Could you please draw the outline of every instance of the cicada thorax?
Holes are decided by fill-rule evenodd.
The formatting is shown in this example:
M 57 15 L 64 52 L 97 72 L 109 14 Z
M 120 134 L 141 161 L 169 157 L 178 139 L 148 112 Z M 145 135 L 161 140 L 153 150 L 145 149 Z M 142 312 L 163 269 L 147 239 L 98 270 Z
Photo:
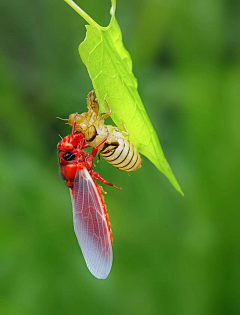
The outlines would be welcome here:
M 76 158 L 74 154 L 73 153 L 74 158 L 71 162 L 67 160 L 65 160 L 66 156 L 66 154 L 62 152 L 60 152 L 59 155 L 59 159 L 60 171 L 61 175 L 65 182 L 68 187 L 72 187 L 73 185 L 73 184 L 77 169 L 77 165 L 74 160 Z
M 71 188 L 73 184 L 77 170 L 81 164 L 88 168 L 91 166 L 87 163 L 87 159 L 90 155 L 89 153 L 78 148 L 83 146 L 85 142 L 83 133 L 75 133 L 62 139 L 62 141 L 58 143 L 57 147 L 59 151 L 59 158 L 60 172 L 62 177 L 65 181 L 66 185 Z
M 94 96 L 94 90 L 88 94 L 87 102 L 88 112 L 80 114 L 71 114 L 68 121 L 71 127 L 75 121 L 75 130 L 79 131 L 84 134 L 85 140 L 90 146 L 94 147 L 97 145 L 107 136 L 107 140 L 98 148 L 99 153 L 101 154 L 103 158 L 115 167 L 121 170 L 124 170 L 128 172 L 137 170 L 137 169 L 141 168 L 141 157 L 138 151 L 129 140 L 125 138 L 122 132 L 116 127 L 109 125 L 104 125 L 104 117 L 106 118 L 109 114 L 101 115 L 99 112 L 97 99 Z

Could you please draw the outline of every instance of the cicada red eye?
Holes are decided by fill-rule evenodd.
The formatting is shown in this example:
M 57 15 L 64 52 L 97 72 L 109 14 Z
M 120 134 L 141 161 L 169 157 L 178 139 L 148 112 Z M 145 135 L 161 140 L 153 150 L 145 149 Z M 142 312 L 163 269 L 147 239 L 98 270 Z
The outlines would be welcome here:
M 73 149 L 73 144 L 72 144 L 68 142 L 67 142 L 63 144 L 64 149 L 69 151 Z

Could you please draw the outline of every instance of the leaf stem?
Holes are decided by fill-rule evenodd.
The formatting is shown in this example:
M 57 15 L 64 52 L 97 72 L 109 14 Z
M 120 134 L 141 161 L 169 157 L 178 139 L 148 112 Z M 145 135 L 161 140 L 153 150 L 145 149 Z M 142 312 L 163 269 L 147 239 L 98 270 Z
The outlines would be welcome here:
M 91 25 L 98 28 L 103 28 L 95 22 L 92 18 L 77 5 L 74 1 L 70 0 L 63 0 L 70 6 L 80 15 Z

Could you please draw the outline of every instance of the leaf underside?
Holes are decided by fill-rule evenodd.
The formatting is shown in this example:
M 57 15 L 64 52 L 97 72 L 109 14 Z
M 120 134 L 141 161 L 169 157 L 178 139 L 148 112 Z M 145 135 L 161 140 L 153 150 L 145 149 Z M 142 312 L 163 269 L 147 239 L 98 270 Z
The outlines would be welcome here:
M 70 0 L 64 0 L 69 4 L 91 25 L 86 25 L 87 31 L 85 40 L 79 46 L 79 53 L 82 60 L 86 66 L 93 84 L 100 107 L 100 112 L 108 112 L 105 101 L 108 101 L 112 109 L 111 117 L 115 124 L 121 129 L 123 129 L 121 119 L 125 123 L 130 133 L 129 140 L 134 144 L 141 154 L 145 155 L 169 180 L 176 189 L 183 195 L 182 191 L 164 155 L 156 133 L 145 110 L 137 89 L 137 81 L 132 71 L 132 61 L 130 55 L 123 45 L 121 31 L 115 18 L 116 0 L 112 0 L 111 16 L 112 15 L 111 21 L 108 27 L 101 27 L 79 8 Z

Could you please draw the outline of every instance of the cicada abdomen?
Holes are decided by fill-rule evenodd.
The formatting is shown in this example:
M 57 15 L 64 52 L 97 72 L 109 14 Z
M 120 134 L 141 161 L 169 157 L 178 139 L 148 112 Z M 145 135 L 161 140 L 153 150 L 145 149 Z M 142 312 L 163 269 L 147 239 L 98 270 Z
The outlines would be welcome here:
M 111 109 L 107 101 L 106 101 L 109 108 L 109 112 L 102 115 L 99 112 L 98 102 L 94 94 L 94 90 L 88 94 L 87 101 L 87 105 L 88 111 L 81 114 L 70 114 L 68 122 L 71 127 L 75 121 L 75 130 L 82 132 L 84 134 L 85 140 L 90 146 L 94 147 L 97 145 L 107 136 L 107 140 L 97 149 L 104 159 L 118 169 L 127 171 L 128 172 L 134 171 L 141 168 L 142 159 L 138 151 L 130 141 L 123 136 L 125 135 L 130 135 L 124 123 L 123 124 L 125 131 L 121 131 L 116 127 L 104 124 L 104 120 L 111 115 Z

